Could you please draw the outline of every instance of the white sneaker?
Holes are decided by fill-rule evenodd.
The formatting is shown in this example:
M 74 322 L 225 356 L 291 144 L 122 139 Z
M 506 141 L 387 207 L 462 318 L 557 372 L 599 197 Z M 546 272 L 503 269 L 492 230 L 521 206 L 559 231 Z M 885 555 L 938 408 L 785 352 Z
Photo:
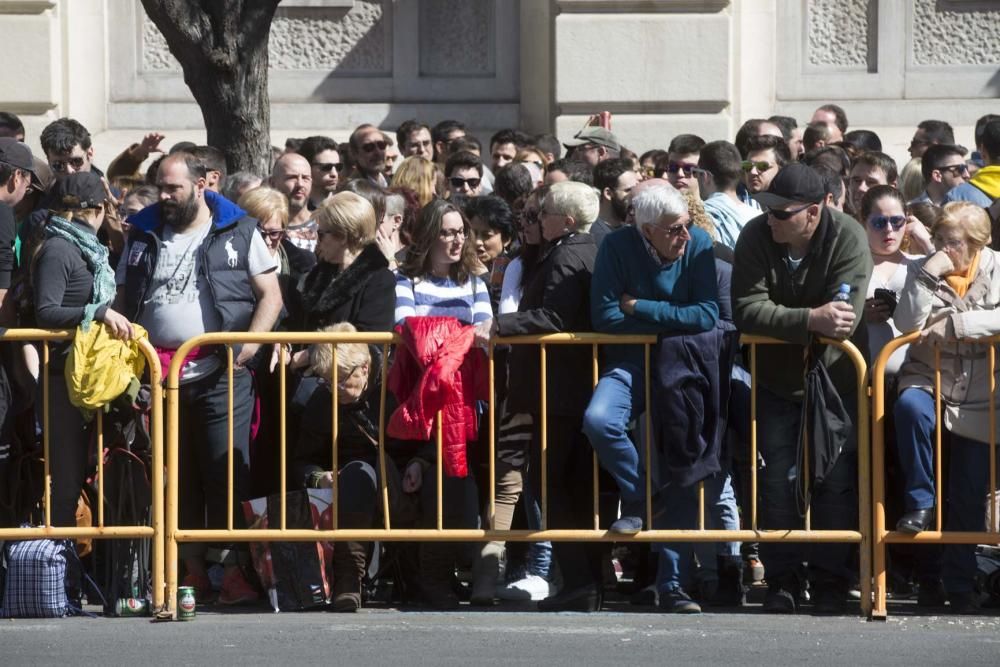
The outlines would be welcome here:
M 527 600 L 538 601 L 543 600 L 550 596 L 552 592 L 549 582 L 537 575 L 528 574 L 520 580 L 516 581 L 496 590 L 496 597 L 505 600 Z

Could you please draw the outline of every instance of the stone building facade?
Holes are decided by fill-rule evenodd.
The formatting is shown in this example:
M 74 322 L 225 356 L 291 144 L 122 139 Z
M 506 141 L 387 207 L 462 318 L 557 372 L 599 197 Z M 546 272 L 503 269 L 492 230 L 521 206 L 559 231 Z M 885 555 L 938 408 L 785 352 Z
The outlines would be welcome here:
M 983 0 L 284 0 L 271 30 L 271 87 L 273 143 L 319 131 L 341 137 L 363 121 L 393 129 L 406 118 L 462 120 L 484 138 L 499 127 L 516 126 L 569 138 L 593 111 L 611 110 L 615 132 L 634 151 L 663 146 L 678 132 L 694 132 L 708 139 L 732 137 L 744 119 L 782 113 L 807 122 L 815 106 L 831 100 L 846 108 L 852 127 L 877 130 L 890 153 L 901 160 L 915 124 L 928 117 L 950 120 L 963 144 L 972 145 L 972 125 L 981 114 L 999 111 L 1000 73 L 1000 3 Z M 161 35 L 145 15 L 138 0 L 0 0 L 0 32 L 4 37 L 4 66 L 0 71 L 0 107 L 22 115 L 34 146 L 40 130 L 49 120 L 66 114 L 78 118 L 94 132 L 99 165 L 145 130 L 159 129 L 172 140 L 203 138 L 201 116 Z

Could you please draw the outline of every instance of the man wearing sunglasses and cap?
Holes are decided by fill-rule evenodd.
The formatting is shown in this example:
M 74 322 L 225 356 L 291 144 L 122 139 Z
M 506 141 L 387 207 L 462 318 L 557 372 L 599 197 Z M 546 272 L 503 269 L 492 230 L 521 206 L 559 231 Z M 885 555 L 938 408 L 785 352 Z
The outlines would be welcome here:
M 804 384 L 804 347 L 823 337 L 851 340 L 864 351 L 867 347 L 865 335 L 856 335 L 873 266 L 863 227 L 848 217 L 834 216 L 824 205 L 826 193 L 822 176 L 806 165 L 794 161 L 781 169 L 764 192 L 756 193 L 755 199 L 769 210 L 746 224 L 736 243 L 732 287 L 735 326 L 743 333 L 778 338 L 796 345 L 760 345 L 757 350 L 757 428 L 759 451 L 765 465 L 759 474 L 761 494 L 760 528 L 791 529 L 802 526 L 795 485 L 789 481 L 796 479 Z M 849 545 L 824 545 L 819 549 L 781 543 L 761 543 L 759 552 L 767 570 L 768 591 L 763 610 L 774 613 L 796 613 L 805 581 L 800 578 L 800 563 L 809 562 L 815 612 L 832 614 L 843 610 L 853 575 Z M 857 523 L 856 430 L 852 431 L 822 484 L 812 488 L 811 523 L 813 529 L 854 529 Z M 855 371 L 851 360 L 833 346 L 819 346 L 816 350 L 855 425 L 857 401 Z M 846 302 L 835 298 L 844 283 L 851 288 Z
M 621 147 L 617 138 L 610 130 L 596 126 L 588 126 L 579 131 L 572 139 L 563 144 L 571 154 L 572 158 L 586 163 L 593 167 L 602 161 L 620 157 Z

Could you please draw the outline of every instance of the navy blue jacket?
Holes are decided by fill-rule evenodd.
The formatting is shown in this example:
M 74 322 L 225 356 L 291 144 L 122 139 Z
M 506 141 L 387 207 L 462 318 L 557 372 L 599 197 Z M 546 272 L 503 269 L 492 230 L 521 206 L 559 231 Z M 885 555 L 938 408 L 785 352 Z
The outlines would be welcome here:
M 205 199 L 212 213 L 212 229 L 199 250 L 199 271 L 211 291 L 212 301 L 220 317 L 223 331 L 248 331 L 256 304 L 256 299 L 248 277 L 248 257 L 253 236 L 257 233 L 257 222 L 237 206 L 217 193 L 205 191 Z M 126 276 L 124 294 L 124 314 L 132 321 L 138 321 L 148 297 L 162 242 L 164 224 L 161 219 L 161 205 L 157 202 L 131 217 L 132 228 L 129 237 Z

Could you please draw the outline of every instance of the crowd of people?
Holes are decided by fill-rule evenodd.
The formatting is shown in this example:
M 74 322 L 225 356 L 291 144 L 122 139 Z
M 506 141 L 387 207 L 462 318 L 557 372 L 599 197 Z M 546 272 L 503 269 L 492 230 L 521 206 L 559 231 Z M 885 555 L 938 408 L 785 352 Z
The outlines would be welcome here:
M 102 322 L 115 337 L 128 341 L 141 326 L 167 366 L 182 343 L 205 332 L 399 332 L 401 342 L 387 358 L 378 344 L 235 346 L 231 382 L 225 356 L 214 346 L 195 347 L 182 361 L 180 398 L 180 528 L 221 528 L 242 510 L 227 505 L 229 431 L 233 431 L 235 503 L 280 490 L 278 364 L 287 363 L 288 488 L 333 488 L 339 528 L 383 526 L 382 485 L 386 485 L 393 527 L 452 528 L 591 528 L 597 486 L 601 527 L 625 537 L 647 529 L 696 528 L 701 481 L 708 528 L 737 529 L 748 525 L 751 466 L 758 467 L 760 529 L 801 528 L 809 505 L 812 529 L 856 529 L 858 517 L 857 432 L 857 381 L 851 359 L 819 337 L 852 341 L 871 364 L 890 339 L 919 330 L 920 339 L 888 362 L 890 507 L 897 531 L 927 531 L 935 514 L 935 354 L 940 354 L 942 417 L 948 443 L 944 477 L 944 530 L 983 530 L 990 476 L 989 347 L 976 339 L 999 334 L 1000 115 L 980 118 L 971 156 L 945 121 L 927 120 L 917 127 L 902 171 L 870 130 L 850 130 L 843 108 L 822 105 L 804 127 L 785 116 L 745 121 L 732 141 L 684 134 L 640 155 L 624 147 L 611 129 L 590 123 L 566 141 L 504 128 L 482 145 L 459 121 L 405 122 L 393 134 L 366 123 L 344 143 L 316 135 L 275 147 L 270 174 L 228 173 L 225 155 L 216 148 L 184 142 L 166 149 L 163 134 L 149 133 L 99 170 L 89 131 L 70 117 L 51 122 L 38 137 L 45 157 L 32 156 L 17 116 L 0 112 L 0 316 L 3 326 L 69 329 Z M 746 581 L 766 576 L 765 612 L 841 613 L 858 585 L 857 552 L 849 544 L 656 544 L 639 552 L 634 600 L 673 614 L 746 603 Z M 544 611 L 597 611 L 602 605 L 612 552 L 595 541 L 527 544 L 431 542 L 382 546 L 410 598 L 443 610 L 460 604 L 455 572 L 471 570 L 471 604 L 530 598 Z M 62 378 L 69 344 L 53 344 L 48 366 L 52 524 L 73 526 L 81 487 L 89 473 L 93 423 L 71 404 Z M 895 590 L 917 592 L 919 605 L 977 612 L 974 546 L 919 547 L 893 561 Z M 253 602 L 261 595 L 244 566 L 245 546 L 182 544 L 183 584 L 226 605 Z M 602 344 L 596 388 L 589 346 L 549 346 L 497 345 L 492 388 L 485 349 L 499 338 L 561 332 L 656 335 L 650 355 L 640 345 Z M 336 542 L 333 552 L 333 608 L 359 610 L 375 546 L 362 542 Z M 757 353 L 757 461 L 750 459 L 750 377 L 738 343 L 740 333 L 779 338 L 794 346 L 762 346 Z M 27 344 L 4 356 L 5 388 L 27 373 L 38 380 L 39 350 Z M 809 423 L 842 420 L 807 470 L 802 464 Z M 822 372 L 833 390 L 820 408 L 807 404 L 805 375 Z M 496 458 L 488 461 L 488 419 L 497 426 Z M 489 466 L 495 466 L 495 511 L 489 515 Z M 333 409 L 338 411 L 336 466 L 331 451 Z M 435 417 L 440 413 L 442 440 L 439 466 Z M 379 442 L 389 462 L 380 480 Z M 384 369 L 389 401 L 380 413 Z M 6 391 L 4 415 L 18 407 Z

